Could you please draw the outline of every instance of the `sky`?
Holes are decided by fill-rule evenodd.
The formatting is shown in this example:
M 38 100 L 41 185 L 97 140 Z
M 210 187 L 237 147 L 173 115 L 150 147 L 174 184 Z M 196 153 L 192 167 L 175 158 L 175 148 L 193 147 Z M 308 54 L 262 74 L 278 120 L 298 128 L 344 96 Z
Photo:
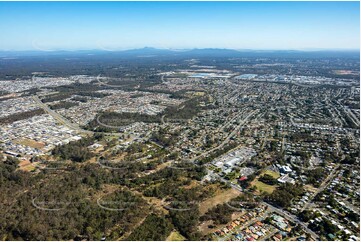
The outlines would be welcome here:
M 360 2 L 355 2 L 0 2 L 0 50 L 87 50 L 91 49 L 118 50 L 148 47 L 178 49 L 203 48 L 215 48 L 273 50 L 360 49 Z

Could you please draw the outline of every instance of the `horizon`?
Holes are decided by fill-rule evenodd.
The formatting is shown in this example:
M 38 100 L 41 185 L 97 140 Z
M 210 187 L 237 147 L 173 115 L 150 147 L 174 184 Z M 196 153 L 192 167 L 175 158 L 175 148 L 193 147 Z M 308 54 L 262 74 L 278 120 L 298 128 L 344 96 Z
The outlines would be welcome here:
M 147 46 L 158 49 L 182 50 L 187 49 L 224 49 L 262 51 L 292 50 L 301 51 L 360 50 L 360 6 L 359 2 L 0 2 L 0 29 L 3 33 L 0 42 L 0 51 L 87 51 L 91 50 L 120 51 L 143 48 Z
M 84 51 L 84 52 L 88 51 L 111 52 L 123 52 L 135 50 L 165 50 L 177 52 L 177 51 L 182 52 L 190 51 L 195 50 L 228 50 L 242 52 L 284 52 L 290 51 L 301 52 L 340 52 L 360 52 L 360 47 L 359 49 L 349 48 L 319 48 L 297 49 L 247 49 L 221 48 L 223 47 L 215 48 L 211 47 L 199 48 L 159 48 L 148 46 L 136 48 L 118 49 L 111 50 L 99 49 L 61 49 L 43 50 L 39 49 L 17 50 L 0 50 L 0 52 L 44 52 L 42 53 L 50 52 L 48 53 L 55 52 L 80 52 Z

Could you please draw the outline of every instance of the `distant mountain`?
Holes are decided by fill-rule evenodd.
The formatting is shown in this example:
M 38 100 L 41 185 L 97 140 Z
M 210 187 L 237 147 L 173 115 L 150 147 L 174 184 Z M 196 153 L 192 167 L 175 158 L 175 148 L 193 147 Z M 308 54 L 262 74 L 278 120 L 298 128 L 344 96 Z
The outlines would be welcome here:
M 327 57 L 344 58 L 359 58 L 360 52 L 356 50 L 344 50 L 346 51 L 338 50 L 325 50 L 311 51 L 289 50 L 242 50 L 228 49 L 214 48 L 194 49 L 182 50 L 160 49 L 152 48 L 146 47 L 148 48 L 137 49 L 122 51 L 116 51 L 112 53 L 122 56 L 126 55 L 143 57 L 148 56 L 172 56 L 192 58 L 213 57 L 215 58 L 220 57 L 227 58 L 256 57 L 265 58 L 270 57 L 277 58 L 323 58 Z
M 214 48 L 174 50 L 170 49 L 160 49 L 149 47 L 137 49 L 111 51 L 107 50 L 90 50 L 68 51 L 64 50 L 54 51 L 0 51 L 0 58 L 2 58 L 39 56 L 60 57 L 83 57 L 95 55 L 99 57 L 103 56 L 124 58 L 167 57 L 198 58 L 212 57 L 217 58 L 233 58 L 250 57 L 265 58 L 269 57 L 278 58 L 326 58 L 324 57 L 333 58 L 359 58 L 360 54 L 359 50 L 326 50 L 310 51 L 288 50 L 240 50 L 228 49 Z
M 158 49 L 151 47 L 146 47 L 138 49 L 133 49 L 121 51 L 114 51 L 117 53 L 122 54 L 139 55 L 171 55 L 176 53 L 176 52 L 169 49 Z

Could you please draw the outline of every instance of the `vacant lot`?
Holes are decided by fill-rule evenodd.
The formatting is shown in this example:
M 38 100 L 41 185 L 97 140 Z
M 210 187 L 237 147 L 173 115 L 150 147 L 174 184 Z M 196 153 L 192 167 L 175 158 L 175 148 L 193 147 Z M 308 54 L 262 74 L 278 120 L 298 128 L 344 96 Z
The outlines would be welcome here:
M 184 237 L 177 231 L 172 231 L 168 237 L 167 237 L 166 241 L 185 241 L 185 237 Z
M 19 170 L 26 171 L 30 172 L 35 170 L 36 169 L 34 164 L 27 160 L 22 160 L 19 164 Z
M 28 146 L 34 148 L 40 149 L 44 147 L 45 145 L 44 143 L 35 141 L 30 139 L 20 139 L 14 142 L 17 143 L 21 145 Z
M 200 213 L 201 215 L 205 214 L 208 210 L 217 205 L 220 204 L 227 202 L 233 198 L 237 197 L 241 193 L 237 190 L 233 189 L 229 189 L 227 190 L 222 192 L 213 197 L 206 200 L 202 202 L 199 206 Z

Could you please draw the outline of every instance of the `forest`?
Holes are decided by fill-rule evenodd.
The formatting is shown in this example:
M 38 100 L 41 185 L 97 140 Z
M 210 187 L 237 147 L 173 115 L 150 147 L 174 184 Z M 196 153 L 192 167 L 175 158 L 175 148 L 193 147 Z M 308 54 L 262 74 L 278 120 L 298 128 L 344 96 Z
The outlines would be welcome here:
M 111 173 L 95 165 L 88 165 L 81 167 L 72 165 L 70 170 L 61 172 L 45 170 L 38 174 L 33 174 L 16 170 L 18 162 L 8 158 L 5 162 L 0 163 L 1 179 L 0 187 L 1 191 L 0 196 L 0 237 L 3 240 L 100 240 L 102 236 L 106 236 L 110 239 L 118 239 L 121 233 L 129 232 L 133 225 L 146 215 L 147 205 L 142 199 L 127 191 L 121 189 L 107 198 L 116 201 L 133 201 L 132 206 L 137 206 L 137 210 L 131 208 L 114 212 L 102 208 L 97 204 L 96 199 L 102 192 L 102 187 L 106 184 L 117 184 L 121 176 L 115 172 Z
M 75 106 L 78 106 L 79 104 L 75 102 L 74 102 L 63 101 L 59 102 L 55 104 L 49 105 L 49 106 L 52 110 L 63 109 L 68 109 Z
M 22 120 L 30 118 L 34 116 L 40 115 L 45 113 L 43 109 L 34 109 L 36 110 L 27 111 L 19 113 L 12 114 L 8 116 L 2 117 L 0 119 L 0 124 L 8 124 L 12 123 L 16 121 Z
M 52 155 L 53 155 L 62 159 L 67 160 L 69 159 L 76 162 L 83 162 L 89 159 L 94 155 L 87 147 L 92 144 L 93 144 L 95 138 L 91 137 L 86 137 L 88 138 L 84 138 L 77 141 L 72 141 L 67 144 L 56 146 L 52 151 Z
M 135 241 L 139 241 L 146 240 L 153 241 L 166 240 L 167 235 L 172 231 L 173 227 L 173 225 L 169 219 L 170 218 L 166 218 L 163 216 L 158 216 L 154 214 L 149 214 L 151 215 L 148 215 L 144 222 L 133 232 L 131 234 L 127 239 L 128 240 Z
M 87 124 L 84 128 L 98 132 L 113 132 L 120 129 L 119 127 L 128 125 L 136 122 L 155 123 L 160 123 L 164 121 L 174 122 L 175 119 L 178 123 L 181 120 L 187 121 L 195 116 L 205 108 L 208 107 L 201 107 L 200 103 L 209 100 L 204 96 L 200 97 L 193 97 L 188 100 L 184 101 L 181 105 L 177 106 L 169 106 L 162 112 L 156 115 L 152 115 L 136 113 L 131 113 L 125 112 L 119 113 L 106 111 L 99 114 L 91 121 Z
M 285 183 L 280 186 L 275 190 L 274 190 L 272 194 L 268 195 L 265 196 L 265 199 L 269 202 L 277 206 L 281 207 L 286 208 L 290 206 L 293 199 L 303 194 L 304 193 L 304 189 L 301 185 L 297 184 L 293 185 L 289 183 Z
M 185 166 L 186 170 L 165 168 L 145 176 L 136 176 L 144 171 L 154 168 L 166 160 L 155 160 L 150 162 L 151 166 L 140 162 L 134 162 L 124 163 L 126 169 L 106 169 L 98 163 L 80 163 L 88 158 L 84 153 L 88 146 L 97 140 L 93 136 L 54 148 L 53 154 L 60 159 L 71 160 L 66 165 L 66 169 L 53 170 L 41 169 L 36 172 L 24 172 L 18 169 L 19 161 L 15 158 L 8 158 L 0 163 L 0 239 L 5 240 L 99 240 L 103 238 L 110 240 L 126 239 L 131 240 L 164 240 L 174 228 L 188 239 L 200 239 L 201 237 L 195 226 L 199 221 L 199 210 L 195 203 L 188 212 L 169 209 L 169 214 L 163 214 L 143 199 L 139 191 L 146 196 L 165 198 L 169 207 L 179 208 L 185 205 L 181 201 L 201 201 L 213 195 L 214 190 L 209 187 L 198 186 L 186 188 L 196 180 L 200 180 L 206 173 L 204 168 L 189 164 Z

